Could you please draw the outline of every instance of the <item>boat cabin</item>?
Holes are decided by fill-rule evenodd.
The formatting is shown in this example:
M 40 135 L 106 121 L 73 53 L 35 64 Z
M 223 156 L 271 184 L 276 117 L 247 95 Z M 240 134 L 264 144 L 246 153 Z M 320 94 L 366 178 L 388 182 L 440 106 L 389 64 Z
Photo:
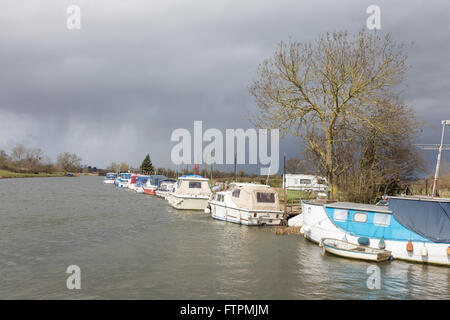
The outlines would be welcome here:
M 204 178 L 198 175 L 187 175 L 185 176 L 179 177 L 177 183 L 176 187 L 175 194 L 180 195 L 186 195 L 205 196 L 209 196 L 211 192 L 207 178 Z
M 246 210 L 281 211 L 278 193 L 268 185 L 264 185 L 247 183 L 235 183 L 230 185 L 231 195 L 231 200 L 238 208 Z

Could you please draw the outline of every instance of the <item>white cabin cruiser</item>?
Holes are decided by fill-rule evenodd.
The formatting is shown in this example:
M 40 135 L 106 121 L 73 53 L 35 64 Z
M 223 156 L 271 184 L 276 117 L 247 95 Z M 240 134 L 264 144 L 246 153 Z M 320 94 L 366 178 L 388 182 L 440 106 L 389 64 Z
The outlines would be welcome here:
M 283 212 L 280 207 L 278 193 L 268 185 L 264 185 L 247 183 L 233 183 L 228 191 L 221 191 L 216 193 L 214 198 L 209 201 L 209 209 L 213 218 L 246 225 L 280 225 L 283 218 Z
M 137 177 L 136 181 L 136 185 L 134 189 L 137 193 L 144 193 L 144 187 L 147 182 L 149 178 L 150 177 L 145 175 L 141 175 Z
M 131 178 L 132 173 L 120 173 L 119 175 L 119 179 L 116 179 L 115 184 L 117 183 L 117 186 L 120 188 L 128 188 L 128 185 Z
M 179 177 L 177 183 L 175 191 L 171 192 L 167 195 L 167 199 L 170 205 L 176 209 L 197 210 L 204 210 L 208 203 L 211 192 L 208 181 L 209 180 L 198 175 L 187 175 L 185 176 Z
M 106 184 L 114 184 L 115 181 L 117 177 L 117 174 L 112 172 L 108 172 L 105 177 L 103 183 Z
M 161 181 L 160 185 L 156 190 L 156 196 L 166 199 L 168 194 L 175 191 L 175 188 L 176 180 L 169 179 Z
M 136 188 L 137 178 L 141 175 L 137 174 L 132 174 L 127 187 L 129 188 L 127 189 L 135 190 Z

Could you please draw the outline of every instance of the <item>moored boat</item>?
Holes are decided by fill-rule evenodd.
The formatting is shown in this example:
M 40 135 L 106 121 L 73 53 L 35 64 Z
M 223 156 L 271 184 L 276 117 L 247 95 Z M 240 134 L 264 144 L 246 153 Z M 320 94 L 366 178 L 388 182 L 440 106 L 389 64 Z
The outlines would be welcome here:
M 376 248 L 371 248 L 366 246 L 353 244 L 348 242 L 336 239 L 326 238 L 321 240 L 321 244 L 323 252 L 328 252 L 335 255 L 347 258 L 379 262 L 388 260 L 392 257 L 390 251 Z
M 131 178 L 132 173 L 121 173 L 119 174 L 119 178 L 117 181 L 117 186 L 120 188 L 128 188 L 128 185 Z
M 105 177 L 103 183 L 106 184 L 114 184 L 115 179 L 117 178 L 117 174 L 112 172 L 108 172 Z
M 137 181 L 137 178 L 141 175 L 137 174 L 132 174 L 127 187 L 129 188 L 127 189 L 135 190 Z
M 356 245 L 361 238 L 367 238 L 369 247 L 385 249 L 391 251 L 393 258 L 417 262 L 438 264 L 450 266 L 450 199 L 423 197 L 390 197 L 385 205 L 372 205 L 344 202 L 321 203 L 307 201 L 302 203 L 303 226 L 300 232 L 309 240 L 319 243 L 325 238 L 342 239 Z
M 161 182 L 167 179 L 167 177 L 162 175 L 150 175 L 148 181 L 147 179 L 147 183 L 143 186 L 143 189 L 145 194 L 154 195 L 156 194 L 156 190 L 159 186 Z
M 176 187 L 175 191 L 171 192 L 167 195 L 167 199 L 170 205 L 176 209 L 197 210 L 204 210 L 208 203 L 211 192 L 208 181 L 209 180 L 198 175 L 187 175 L 178 178 Z
M 156 193 L 156 196 L 166 199 L 167 195 L 171 192 L 173 192 L 175 188 L 176 180 L 171 179 L 168 179 L 161 181 L 160 185 L 156 190 L 155 195 Z
M 235 183 L 230 185 L 229 190 L 217 192 L 214 197 L 209 202 L 209 208 L 211 215 L 214 219 L 222 220 L 245 225 L 280 225 L 283 218 L 283 212 L 280 207 L 278 194 L 274 189 L 267 185 L 254 184 L 248 183 Z
M 150 177 L 145 175 L 141 175 L 137 177 L 136 181 L 136 185 L 134 189 L 137 193 L 144 193 L 144 187 L 147 182 L 149 178 Z

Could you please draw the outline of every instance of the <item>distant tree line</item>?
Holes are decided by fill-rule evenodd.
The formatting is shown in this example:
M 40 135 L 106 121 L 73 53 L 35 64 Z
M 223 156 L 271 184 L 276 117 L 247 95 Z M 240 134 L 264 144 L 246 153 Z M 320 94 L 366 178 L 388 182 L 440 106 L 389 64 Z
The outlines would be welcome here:
M 81 172 L 82 167 L 81 163 L 82 159 L 77 155 L 73 153 L 65 152 L 58 155 L 56 163 L 53 163 L 51 159 L 40 149 L 27 148 L 21 144 L 19 144 L 11 150 L 9 154 L 3 150 L 0 150 L 0 169 L 16 172 L 25 173 L 44 173 L 67 172 L 72 172 L 76 173 Z

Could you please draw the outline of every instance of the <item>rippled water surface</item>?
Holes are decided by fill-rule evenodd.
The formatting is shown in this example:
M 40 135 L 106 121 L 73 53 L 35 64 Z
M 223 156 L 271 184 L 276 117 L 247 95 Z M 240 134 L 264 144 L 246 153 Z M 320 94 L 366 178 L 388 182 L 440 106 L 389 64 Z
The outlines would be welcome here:
M 103 185 L 101 177 L 79 177 L 71 178 L 0 179 L 0 299 L 250 299 L 450 299 L 450 268 L 398 262 L 379 264 L 381 271 L 381 290 L 367 289 L 367 269 L 371 263 L 348 260 L 328 255 L 322 256 L 318 246 L 300 237 L 275 235 L 273 228 L 247 227 L 214 220 L 202 212 L 187 212 L 174 210 L 163 200 L 155 197 L 117 189 L 111 185 Z M 68 290 L 66 286 L 66 270 L 69 265 L 78 265 L 81 269 L 81 290 Z

